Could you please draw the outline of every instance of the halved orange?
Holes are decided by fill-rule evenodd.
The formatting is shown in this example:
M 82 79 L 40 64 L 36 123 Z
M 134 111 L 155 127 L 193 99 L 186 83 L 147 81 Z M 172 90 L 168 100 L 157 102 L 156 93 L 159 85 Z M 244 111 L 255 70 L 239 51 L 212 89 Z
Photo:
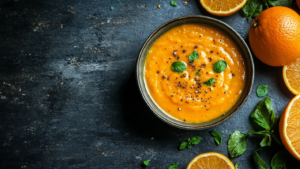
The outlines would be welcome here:
M 289 152 L 297 159 L 300 161 L 300 95 L 298 95 L 292 99 L 288 104 L 281 116 L 280 120 L 279 129 L 281 140 L 284 145 Z
M 214 15 L 221 16 L 228 16 L 238 11 L 246 4 L 247 0 L 200 0 L 200 2 L 205 9 L 210 13 Z
M 234 165 L 233 164 L 228 158 L 221 154 L 213 152 L 211 152 L 207 153 L 201 154 L 195 157 L 189 164 L 187 168 L 188 169 L 205 169 L 203 168 L 212 169 L 235 169 Z
M 300 58 L 297 59 L 297 60 L 293 62 L 289 65 L 285 65 L 283 68 L 283 78 L 285 83 L 287 87 L 293 94 L 298 95 L 300 94 Z

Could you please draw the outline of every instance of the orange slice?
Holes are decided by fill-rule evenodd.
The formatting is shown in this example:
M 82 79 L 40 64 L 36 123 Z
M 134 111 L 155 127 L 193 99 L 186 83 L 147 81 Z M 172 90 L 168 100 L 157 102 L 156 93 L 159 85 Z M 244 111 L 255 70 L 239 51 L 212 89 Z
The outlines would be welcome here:
M 200 0 L 200 2 L 205 9 L 210 13 L 214 15 L 221 16 L 228 16 L 238 11 L 246 4 L 247 0 Z
M 293 62 L 289 65 L 284 66 L 283 69 L 283 78 L 285 83 L 288 88 L 293 94 L 298 95 L 300 94 L 300 58 L 297 59 L 297 60 Z
M 228 158 L 221 154 L 212 152 L 207 153 L 201 154 L 195 157 L 189 164 L 187 168 L 188 169 L 203 169 L 207 168 L 208 169 L 235 169 L 234 165 L 232 163 Z
M 294 157 L 300 161 L 300 110 L 300 95 L 299 95 L 295 97 L 289 102 L 289 103 L 282 114 L 280 121 L 279 128 L 280 135 L 282 142 L 286 148 Z

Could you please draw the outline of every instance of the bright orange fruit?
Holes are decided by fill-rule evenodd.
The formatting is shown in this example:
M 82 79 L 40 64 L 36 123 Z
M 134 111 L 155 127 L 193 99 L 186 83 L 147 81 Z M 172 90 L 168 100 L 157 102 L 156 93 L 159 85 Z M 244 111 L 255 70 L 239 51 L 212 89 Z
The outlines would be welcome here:
M 246 4 L 247 0 L 200 0 L 200 2 L 205 9 L 210 13 L 214 15 L 221 16 L 228 16 L 238 11 L 239 10 Z
M 282 114 L 281 118 L 280 119 L 279 129 L 280 135 L 282 142 L 286 148 L 294 157 L 300 161 L 300 122 L 300 95 L 298 95 L 292 99 L 287 106 Z
M 287 65 L 296 60 L 300 55 L 300 16 L 293 10 L 286 7 L 278 6 L 276 7 L 272 7 L 260 13 L 258 17 L 254 19 L 250 27 L 249 36 L 249 40 L 251 48 L 257 58 L 266 64 L 272 66 L 282 66 Z
M 207 153 L 201 154 L 195 157 L 189 164 L 187 168 L 188 169 L 235 169 L 234 165 L 232 163 L 228 158 L 221 154 L 212 152 Z
M 283 68 L 283 78 L 285 83 L 287 87 L 293 94 L 298 95 L 300 94 L 300 62 L 300 58 L 297 59 L 297 60 L 288 65 L 285 65 Z

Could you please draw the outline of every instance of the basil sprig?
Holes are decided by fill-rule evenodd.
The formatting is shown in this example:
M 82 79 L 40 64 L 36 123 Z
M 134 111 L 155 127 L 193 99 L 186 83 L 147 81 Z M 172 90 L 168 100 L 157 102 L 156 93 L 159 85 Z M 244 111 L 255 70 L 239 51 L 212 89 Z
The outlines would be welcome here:
M 227 67 L 227 63 L 224 61 L 216 61 L 218 62 L 214 63 L 213 68 L 214 72 L 219 73 L 223 72 L 226 68 Z
M 193 62 L 197 59 L 199 59 L 199 55 L 198 55 L 197 51 L 193 51 L 190 55 L 189 57 L 189 61 L 192 62 Z
M 185 148 L 191 149 L 192 145 L 196 145 L 199 144 L 202 139 L 202 137 L 198 136 L 194 136 L 196 137 L 188 138 L 187 141 L 181 143 L 179 147 L 180 151 L 181 150 L 187 149 Z
M 218 145 L 220 145 L 222 142 L 222 137 L 220 133 L 217 131 L 213 130 L 212 129 L 211 134 Z
M 186 70 L 187 67 L 185 63 L 183 62 L 178 61 L 174 62 L 171 66 L 171 69 L 175 72 L 181 73 Z

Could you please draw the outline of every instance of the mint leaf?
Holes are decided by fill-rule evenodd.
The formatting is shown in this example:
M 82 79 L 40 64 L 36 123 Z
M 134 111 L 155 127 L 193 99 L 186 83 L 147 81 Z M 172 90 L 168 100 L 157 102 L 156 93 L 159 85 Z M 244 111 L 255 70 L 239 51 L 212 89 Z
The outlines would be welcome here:
M 292 3 L 293 0 L 267 0 L 269 5 L 269 6 L 273 7 L 276 6 L 280 6 L 291 7 Z
M 248 0 L 244 7 L 242 8 L 242 12 L 247 19 L 249 19 L 253 17 L 254 18 L 258 16 L 263 10 L 263 3 L 259 0 Z
M 183 150 L 187 147 L 188 143 L 186 142 L 182 142 L 180 145 L 179 149 L 182 150 Z
M 215 82 L 215 79 L 213 78 L 209 79 L 208 81 L 204 82 L 205 85 L 210 86 Z
M 218 62 L 214 63 L 213 68 L 214 72 L 219 73 L 223 72 L 226 68 L 227 67 L 227 63 L 224 61 L 216 61 Z
M 286 164 L 288 159 L 288 155 L 286 151 L 281 151 L 274 155 L 273 159 L 272 157 L 271 165 L 272 169 L 283 169 L 281 168 L 285 167 Z
M 236 157 L 243 154 L 247 149 L 247 139 L 246 137 L 248 134 L 249 133 L 245 134 L 239 131 L 235 130 L 230 136 L 230 137 L 228 141 L 228 151 L 231 157 Z
M 235 169 L 240 169 L 237 161 L 235 164 Z
M 175 61 L 177 62 L 175 62 L 171 65 L 171 69 L 175 72 L 181 73 L 186 70 L 187 67 L 185 63 L 183 62 Z
M 196 137 L 192 137 L 191 142 L 191 144 L 195 145 L 199 144 L 199 143 L 202 139 L 202 137 L 198 136 L 194 136 Z
M 175 1 L 171 1 L 171 5 L 173 6 L 177 6 L 177 3 Z
M 259 169 L 268 169 L 267 165 L 260 157 L 257 152 L 259 149 L 255 151 L 253 157 L 254 159 L 257 163 L 259 167 Z
M 211 134 L 218 145 L 220 145 L 222 142 L 222 137 L 220 133 L 217 131 L 213 130 L 212 129 Z
M 148 166 L 150 161 L 151 160 L 145 160 L 147 161 L 143 161 L 143 165 Z
M 197 51 L 193 51 L 190 55 L 189 57 L 189 61 L 192 62 L 193 62 L 197 59 L 199 59 L 199 55 L 198 55 Z
M 200 73 L 198 72 L 194 73 L 197 75 L 195 76 L 200 76 Z
M 267 130 L 271 130 L 278 120 L 278 117 L 276 117 L 274 112 L 273 109 L 271 99 L 268 97 L 266 97 L 266 98 L 260 101 L 256 106 L 253 112 L 252 112 L 250 116 L 250 120 L 252 124 L 255 128 L 260 130 L 263 129 Z
M 269 91 L 268 86 L 269 85 L 267 85 L 261 84 L 263 85 L 259 85 L 257 88 L 257 91 L 256 92 L 258 97 L 262 97 L 266 95 L 267 95 L 268 91 Z
M 174 163 L 170 165 L 169 165 L 168 169 L 178 169 L 178 163 L 176 162 Z

